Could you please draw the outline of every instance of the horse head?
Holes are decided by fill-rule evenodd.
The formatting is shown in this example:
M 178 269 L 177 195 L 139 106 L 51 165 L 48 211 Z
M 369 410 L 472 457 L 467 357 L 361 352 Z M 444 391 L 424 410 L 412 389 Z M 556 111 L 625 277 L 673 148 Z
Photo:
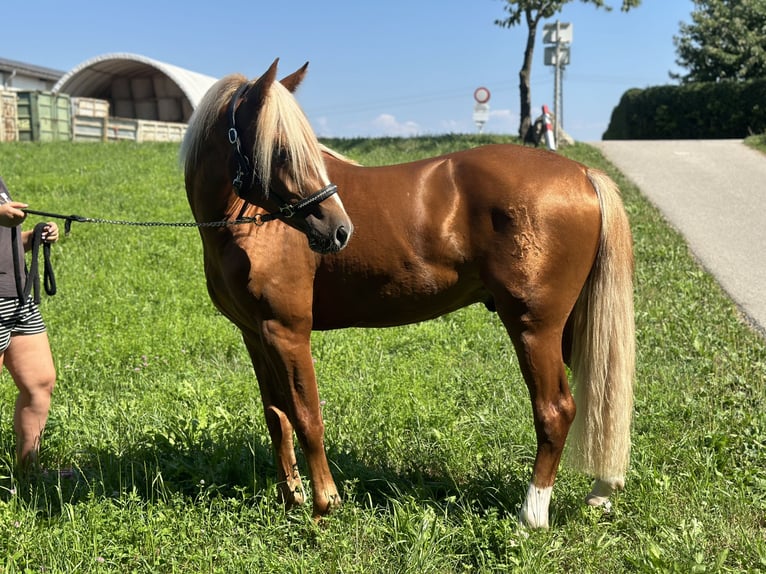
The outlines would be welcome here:
M 278 83 L 276 76 L 278 60 L 275 60 L 264 75 L 252 82 L 242 84 L 233 95 L 229 105 L 229 137 L 236 166 L 233 186 L 239 196 L 272 212 L 271 218 L 279 219 L 305 234 L 312 249 L 320 253 L 336 252 L 345 247 L 353 231 L 353 225 L 326 171 L 320 145 L 306 117 L 292 94 L 306 74 L 307 64 Z
M 298 87 L 306 72 L 307 64 L 280 82 L 276 80 L 277 60 L 262 77 L 249 82 L 239 74 L 227 76 L 211 87 L 199 103 L 191 119 L 180 150 L 180 156 L 185 168 L 187 194 L 196 217 L 201 220 L 217 217 L 230 217 L 233 210 L 241 210 L 243 200 L 270 212 L 257 215 L 257 222 L 263 222 L 278 219 L 305 234 L 312 249 L 319 253 L 337 252 L 346 246 L 353 231 L 353 225 L 337 193 L 337 188 L 331 183 L 323 160 L 322 147 L 292 92 Z

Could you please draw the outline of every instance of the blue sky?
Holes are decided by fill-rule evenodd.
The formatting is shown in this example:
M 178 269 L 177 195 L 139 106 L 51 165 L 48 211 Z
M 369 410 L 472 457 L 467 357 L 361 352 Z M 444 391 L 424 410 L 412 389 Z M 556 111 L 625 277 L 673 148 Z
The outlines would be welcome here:
M 256 78 L 279 56 L 281 73 L 287 74 L 309 60 L 309 73 L 297 96 L 319 136 L 333 137 L 425 135 L 476 132 L 472 118 L 474 89 L 483 85 L 491 91 L 491 114 L 484 132 L 517 134 L 519 109 L 518 78 L 526 37 L 526 25 L 504 30 L 492 22 L 504 16 L 502 0 L 285 0 L 279 2 L 259 0 L 94 2 L 42 0 L 4 3 L 0 57 L 67 71 L 92 57 L 115 52 L 132 52 L 218 78 L 236 71 Z M 616 8 L 610 13 L 576 0 L 566 6 L 557 19 L 573 24 L 571 63 L 566 69 L 563 82 L 563 128 L 581 142 L 600 140 L 613 109 L 626 89 L 671 83 L 669 71 L 678 71 L 673 36 L 678 34 L 680 21 L 690 22 L 693 0 L 643 0 L 642 6 L 625 14 L 618 10 L 621 0 L 606 0 Z M 553 68 L 543 65 L 542 29 L 538 33 L 532 76 L 532 103 L 535 116 L 543 104 L 553 105 Z

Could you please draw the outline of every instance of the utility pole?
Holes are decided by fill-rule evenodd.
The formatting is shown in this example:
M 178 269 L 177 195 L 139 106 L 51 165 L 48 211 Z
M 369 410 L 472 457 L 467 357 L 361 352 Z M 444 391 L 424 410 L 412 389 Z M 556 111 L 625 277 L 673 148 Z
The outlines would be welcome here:
M 543 28 L 543 44 L 553 44 L 545 47 L 545 65 L 551 65 L 555 67 L 554 74 L 554 128 L 555 140 L 558 141 L 558 128 L 563 125 L 563 87 L 562 76 L 564 67 L 570 63 L 570 46 L 573 36 L 573 28 L 571 23 L 562 23 L 557 20 L 554 24 L 545 24 Z

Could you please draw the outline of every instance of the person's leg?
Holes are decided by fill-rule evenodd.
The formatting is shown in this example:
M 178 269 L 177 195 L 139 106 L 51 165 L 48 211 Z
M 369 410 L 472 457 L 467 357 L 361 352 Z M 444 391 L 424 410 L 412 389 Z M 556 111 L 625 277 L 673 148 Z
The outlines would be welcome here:
M 40 445 L 40 439 L 47 420 L 56 374 L 47 334 L 43 333 L 11 336 L 10 344 L 5 352 L 4 362 L 19 391 L 15 407 L 14 422 L 17 444 L 17 459 L 21 467 L 29 467 L 35 464 Z

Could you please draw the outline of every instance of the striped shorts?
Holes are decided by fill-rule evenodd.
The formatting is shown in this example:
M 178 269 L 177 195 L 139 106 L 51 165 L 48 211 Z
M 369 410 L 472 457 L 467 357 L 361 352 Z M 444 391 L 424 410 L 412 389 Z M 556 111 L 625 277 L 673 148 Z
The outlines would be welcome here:
M 30 297 L 24 304 L 20 304 L 18 298 L 0 298 L 0 353 L 4 353 L 10 344 L 11 335 L 30 335 L 42 333 L 46 331 L 46 327 L 41 314 L 37 306 Z

